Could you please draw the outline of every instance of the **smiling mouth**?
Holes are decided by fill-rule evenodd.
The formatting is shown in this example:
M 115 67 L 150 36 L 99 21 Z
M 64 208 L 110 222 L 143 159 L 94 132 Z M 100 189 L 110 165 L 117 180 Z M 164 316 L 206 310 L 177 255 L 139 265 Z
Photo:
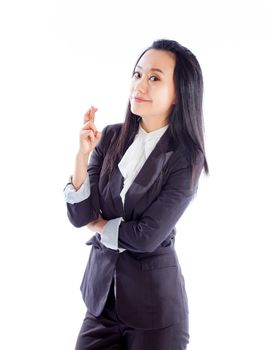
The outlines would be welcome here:
M 138 103 L 145 102 L 152 102 L 150 100 L 146 100 L 136 97 L 135 97 L 132 99 L 136 102 L 140 102 Z

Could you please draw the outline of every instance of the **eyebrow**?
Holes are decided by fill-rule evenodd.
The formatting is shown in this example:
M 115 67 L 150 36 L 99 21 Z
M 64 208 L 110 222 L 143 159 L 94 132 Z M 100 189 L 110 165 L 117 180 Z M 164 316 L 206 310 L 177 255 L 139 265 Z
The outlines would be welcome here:
M 157 71 L 163 74 L 164 74 L 162 70 L 158 68 L 152 68 L 149 70 L 153 71 Z M 141 70 L 142 68 L 142 67 L 138 65 L 136 67 L 140 68 Z

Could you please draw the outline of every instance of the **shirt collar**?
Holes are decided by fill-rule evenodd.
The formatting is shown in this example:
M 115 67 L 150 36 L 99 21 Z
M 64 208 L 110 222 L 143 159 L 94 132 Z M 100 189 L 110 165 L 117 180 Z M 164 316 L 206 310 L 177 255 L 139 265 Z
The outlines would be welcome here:
M 140 136 L 146 140 L 156 139 L 161 137 L 164 133 L 168 127 L 170 125 L 168 124 L 163 127 L 150 132 L 146 132 L 141 126 L 139 122 L 139 124 L 138 135 Z

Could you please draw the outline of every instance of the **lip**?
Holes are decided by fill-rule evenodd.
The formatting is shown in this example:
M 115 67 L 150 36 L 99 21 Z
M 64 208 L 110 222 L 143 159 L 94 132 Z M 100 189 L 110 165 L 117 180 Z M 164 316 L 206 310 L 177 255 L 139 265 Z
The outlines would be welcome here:
M 146 100 L 139 97 L 133 97 L 133 100 L 138 103 L 147 102 L 152 102 L 150 100 Z

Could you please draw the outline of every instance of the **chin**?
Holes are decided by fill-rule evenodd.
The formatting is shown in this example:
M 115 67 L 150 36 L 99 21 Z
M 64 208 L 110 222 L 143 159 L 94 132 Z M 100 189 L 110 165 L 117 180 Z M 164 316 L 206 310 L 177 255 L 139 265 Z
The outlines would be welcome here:
M 148 113 L 144 113 L 147 112 L 144 110 L 146 109 L 140 106 L 131 105 L 131 107 L 130 108 L 132 113 L 140 116 L 144 116 Z

